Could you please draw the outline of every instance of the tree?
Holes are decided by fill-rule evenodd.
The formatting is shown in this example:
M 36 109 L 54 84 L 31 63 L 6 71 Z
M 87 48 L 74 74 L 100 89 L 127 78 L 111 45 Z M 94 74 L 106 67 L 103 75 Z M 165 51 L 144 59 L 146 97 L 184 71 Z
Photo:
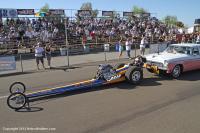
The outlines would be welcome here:
M 176 26 L 178 21 L 178 20 L 176 16 L 172 16 L 168 15 L 164 17 L 163 22 L 168 26 Z
M 92 10 L 92 4 L 89 2 L 85 2 L 87 3 L 83 3 L 80 9 L 83 10 Z
M 40 12 L 43 12 L 47 13 L 49 10 L 49 4 L 46 3 L 42 8 L 41 6 Z
M 148 12 L 143 8 L 137 7 L 139 6 L 134 6 L 132 10 L 134 14 L 143 14 Z
M 179 21 L 176 23 L 177 27 L 182 28 L 186 27 L 185 26 L 183 22 Z
M 80 9 L 83 10 L 90 10 L 92 15 L 92 17 L 97 17 L 98 13 L 99 13 L 97 9 L 93 10 L 91 2 L 85 2 L 87 3 L 83 3 Z

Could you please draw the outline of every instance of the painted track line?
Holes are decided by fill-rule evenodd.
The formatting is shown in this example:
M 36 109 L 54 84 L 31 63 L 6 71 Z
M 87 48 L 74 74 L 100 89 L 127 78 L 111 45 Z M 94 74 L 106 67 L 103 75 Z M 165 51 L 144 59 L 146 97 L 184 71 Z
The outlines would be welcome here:
M 7 98 L 9 96 L 0 96 L 0 99 Z

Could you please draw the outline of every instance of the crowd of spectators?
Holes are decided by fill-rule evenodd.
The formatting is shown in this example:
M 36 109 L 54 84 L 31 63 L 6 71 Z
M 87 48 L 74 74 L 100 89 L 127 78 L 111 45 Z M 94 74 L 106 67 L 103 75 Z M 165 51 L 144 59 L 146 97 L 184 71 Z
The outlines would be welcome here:
M 70 45 L 73 45 L 73 41 L 70 42 L 70 40 L 76 40 L 74 39 L 80 40 L 84 38 L 87 40 L 93 40 L 93 41 L 97 39 L 103 41 L 107 41 L 111 42 L 115 39 L 122 38 L 125 40 L 131 36 L 138 44 L 141 40 L 141 37 L 146 37 L 149 43 L 154 43 L 166 41 L 175 42 L 193 42 L 197 40 L 198 35 L 193 35 L 186 39 L 186 35 L 181 35 L 181 39 L 177 40 L 176 35 L 180 34 L 177 28 L 172 26 L 168 26 L 163 23 L 154 17 L 142 18 L 133 17 L 135 18 L 113 18 L 115 19 L 107 18 L 83 18 L 79 20 L 75 19 L 71 20 L 68 20 L 67 25 L 67 32 Z M 49 42 L 57 38 L 62 38 L 64 44 L 65 40 L 65 36 L 64 23 L 61 19 L 58 21 L 50 20 L 47 18 L 26 18 L 8 19 L 4 20 L 0 19 L 0 43 L 9 44 L 13 39 L 15 48 L 20 46 L 25 39 L 28 43 L 24 44 L 25 46 L 30 47 L 34 44 L 34 39 L 36 42 L 36 38 L 43 42 Z M 33 44 L 29 45 L 31 40 L 33 40 Z
M 24 18 L 10 19 L 8 18 L 3 22 L 1 18 L 0 21 L 0 41 L 1 43 L 5 42 L 10 43 L 13 41 L 14 43 L 18 45 L 19 44 L 23 42 L 21 41 L 26 41 L 30 42 L 31 39 L 39 39 L 44 42 L 50 41 L 51 38 L 56 37 L 58 33 L 58 29 L 55 24 L 54 21 L 48 21 L 47 19 L 43 18 L 34 19 Z
M 136 18 L 130 19 L 119 19 L 121 18 L 115 19 L 85 19 L 81 20 L 77 23 L 78 22 L 71 22 L 69 23 L 69 27 L 70 33 L 74 35 L 75 36 L 81 36 L 84 34 L 88 37 L 92 37 L 93 39 L 96 35 L 98 38 L 107 37 L 117 37 L 122 36 L 127 38 L 128 37 L 133 37 L 137 38 L 138 37 L 145 36 L 149 38 L 153 38 L 151 37 L 157 38 L 171 35 L 178 34 L 178 32 L 177 28 L 172 27 L 170 28 L 160 21 L 154 17 L 153 18 L 143 19 Z
M 127 38 L 132 38 L 133 43 L 137 44 L 141 44 L 140 43 L 143 37 L 145 38 L 145 42 L 149 47 L 149 44 L 164 43 L 199 43 L 200 34 L 188 34 L 185 32 L 180 30 L 177 26 L 167 25 L 162 22 L 156 18 L 154 17 L 143 18 L 133 17 L 135 18 L 130 18 L 126 19 L 122 18 L 118 18 L 112 19 L 104 18 L 98 19 L 100 18 L 92 19 L 83 19 L 77 22 L 78 21 L 73 21 L 69 22 L 68 27 L 70 35 L 70 36 L 81 37 L 83 41 L 86 38 L 84 37 L 94 40 L 95 40 L 96 37 L 98 40 L 103 40 L 106 42 L 110 42 L 114 44 L 120 40 L 124 45 Z M 85 44 L 87 43 L 84 41 L 84 45 Z

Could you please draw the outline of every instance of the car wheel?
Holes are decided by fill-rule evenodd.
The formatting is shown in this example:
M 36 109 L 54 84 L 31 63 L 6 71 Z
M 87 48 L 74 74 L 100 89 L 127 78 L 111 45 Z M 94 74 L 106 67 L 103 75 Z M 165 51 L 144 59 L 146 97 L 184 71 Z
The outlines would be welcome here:
M 143 73 L 142 69 L 138 67 L 132 66 L 133 67 L 129 67 L 129 68 L 125 74 L 125 76 L 129 83 L 134 84 L 135 84 L 135 85 L 140 83 L 142 81 L 143 77 Z
M 180 65 L 176 65 L 173 70 L 171 75 L 173 76 L 171 77 L 178 79 L 176 78 L 180 77 L 181 73 L 181 66 Z

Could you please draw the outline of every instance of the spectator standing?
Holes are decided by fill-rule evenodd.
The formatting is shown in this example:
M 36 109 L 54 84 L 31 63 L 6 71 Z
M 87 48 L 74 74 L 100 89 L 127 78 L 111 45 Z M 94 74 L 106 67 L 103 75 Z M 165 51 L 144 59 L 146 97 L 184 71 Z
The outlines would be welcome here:
M 199 44 L 200 44 L 200 32 L 197 36 L 196 43 Z
M 124 47 L 123 49 L 123 47 L 122 38 L 121 38 L 118 43 L 119 49 L 119 59 L 122 55 Z
M 40 60 L 44 69 L 45 69 L 43 56 L 44 52 L 44 48 L 42 47 L 40 41 L 35 48 L 35 55 L 37 67 L 38 71 L 40 69 L 39 66 L 39 62 Z
M 95 31 L 92 31 L 90 34 L 91 37 L 94 41 L 95 37 Z
M 144 55 L 145 51 L 145 48 L 146 38 L 143 36 L 141 40 L 140 47 L 140 51 L 141 55 Z
M 86 53 L 90 52 L 89 51 L 89 46 L 87 44 L 87 38 L 85 34 L 83 34 L 82 37 L 82 43 L 85 54 Z
M 82 45 L 85 46 L 87 42 L 87 38 L 85 34 L 83 34 L 82 37 Z
M 166 36 L 165 37 L 165 42 L 163 43 L 167 44 L 167 48 L 171 43 L 170 37 Z
M 130 54 L 131 50 L 131 46 L 132 44 L 129 38 L 127 38 L 127 41 L 125 43 L 127 55 L 129 59 L 131 59 L 131 55 Z
M 182 34 L 181 43 L 186 43 L 186 37 L 187 36 L 183 35 Z
M 48 65 L 48 66 L 51 70 L 51 52 L 52 50 L 51 45 L 47 44 L 46 43 L 45 49 L 45 53 Z

